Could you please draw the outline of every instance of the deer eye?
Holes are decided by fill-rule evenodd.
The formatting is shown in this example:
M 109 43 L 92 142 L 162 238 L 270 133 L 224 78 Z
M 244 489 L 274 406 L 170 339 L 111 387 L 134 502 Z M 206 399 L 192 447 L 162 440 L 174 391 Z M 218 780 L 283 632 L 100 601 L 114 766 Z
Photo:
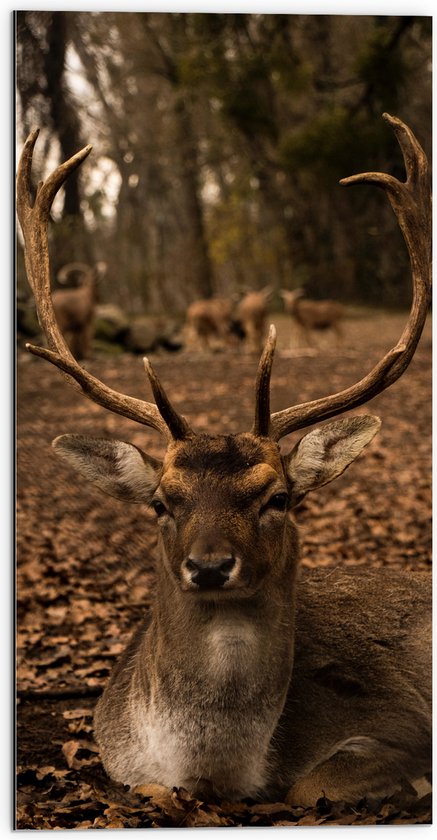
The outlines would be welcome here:
M 159 517 L 167 513 L 167 509 L 163 502 L 158 499 L 156 499 L 151 502 L 151 506 L 154 510 L 158 517 Z
M 281 511 L 285 511 L 287 507 L 288 501 L 288 494 L 284 492 L 274 494 L 262 508 L 261 513 L 266 510 L 273 509 Z

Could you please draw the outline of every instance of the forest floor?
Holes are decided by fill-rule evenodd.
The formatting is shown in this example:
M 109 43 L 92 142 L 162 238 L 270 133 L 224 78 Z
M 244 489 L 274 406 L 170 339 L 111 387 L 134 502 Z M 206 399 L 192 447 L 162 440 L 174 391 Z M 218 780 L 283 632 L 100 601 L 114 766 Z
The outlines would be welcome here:
M 310 809 L 297 808 L 283 803 L 253 803 L 200 802 L 182 789 L 169 790 L 154 785 L 141 797 L 110 781 L 104 773 L 92 735 L 92 710 L 113 665 L 153 598 L 156 535 L 153 514 L 137 505 L 125 505 L 96 491 L 56 458 L 50 446 L 53 437 L 67 432 L 116 437 L 131 441 L 156 456 L 162 454 L 162 442 L 156 433 L 96 407 L 67 385 L 57 369 L 19 349 L 17 360 L 18 422 L 17 431 L 17 772 L 16 828 L 22 829 L 189 826 L 340 825 L 430 823 L 430 796 L 394 796 L 372 810 L 364 803 L 331 803 L 322 798 Z M 408 372 L 387 391 L 373 399 L 367 409 L 382 418 L 382 430 L 362 456 L 337 482 L 308 497 L 296 512 L 305 566 L 338 565 L 382 566 L 395 570 L 415 570 L 431 574 L 431 327 L 429 321 Z M 403 328 L 404 316 L 374 312 L 348 319 L 344 344 L 337 351 L 328 341 L 316 355 L 288 347 L 287 322 L 278 317 L 279 339 L 272 379 L 272 411 L 339 390 L 362 377 L 397 340 Z M 251 428 L 257 358 L 237 350 L 207 355 L 176 353 L 152 358 L 172 401 L 197 430 L 230 433 Z M 151 398 L 140 358 L 127 355 L 115 358 L 100 355 L 86 363 L 89 370 L 111 386 L 137 397 Z M 291 448 L 293 436 L 282 441 L 284 450 Z

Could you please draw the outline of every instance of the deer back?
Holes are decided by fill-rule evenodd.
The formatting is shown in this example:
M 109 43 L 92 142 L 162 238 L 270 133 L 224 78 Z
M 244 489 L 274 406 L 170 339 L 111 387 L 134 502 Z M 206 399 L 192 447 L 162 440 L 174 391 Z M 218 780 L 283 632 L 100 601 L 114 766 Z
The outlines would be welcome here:
M 267 308 L 268 292 L 267 294 L 263 291 L 253 291 L 247 293 L 239 302 L 237 306 L 237 315 L 243 322 L 252 321 L 256 324 L 264 324 L 267 313 Z
M 338 302 L 328 300 L 320 301 L 314 301 L 302 299 L 297 299 L 293 313 L 300 323 L 307 327 L 314 329 L 325 329 L 331 327 L 344 317 L 344 307 Z
M 295 654 L 291 684 L 278 729 L 280 733 L 278 765 L 288 770 L 291 788 L 290 801 L 313 804 L 320 794 L 324 765 L 330 758 L 333 768 L 328 797 L 342 800 L 346 789 L 351 800 L 357 801 L 372 789 L 374 797 L 381 798 L 391 793 L 400 777 L 414 785 L 431 767 L 432 683 L 431 652 L 431 580 L 423 573 L 404 575 L 388 570 L 341 569 L 337 567 L 303 573 L 298 583 Z M 348 779 L 343 772 L 343 763 L 347 766 Z M 297 781 L 306 777 L 305 785 Z

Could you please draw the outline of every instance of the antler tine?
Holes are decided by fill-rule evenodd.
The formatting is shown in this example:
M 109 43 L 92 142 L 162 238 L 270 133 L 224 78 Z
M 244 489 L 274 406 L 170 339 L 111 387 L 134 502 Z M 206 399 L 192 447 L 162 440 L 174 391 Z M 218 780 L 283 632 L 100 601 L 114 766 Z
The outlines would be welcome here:
M 276 327 L 271 323 L 268 335 L 258 368 L 256 384 L 255 415 L 253 434 L 257 436 L 268 436 L 270 428 L 270 380 L 274 354 L 276 343 Z
M 172 435 L 173 440 L 183 440 L 193 433 L 185 419 L 175 411 L 168 398 L 148 358 L 144 356 L 143 363 L 150 382 L 154 397 L 160 413 Z
M 18 165 L 17 180 L 17 213 L 23 233 L 26 270 L 35 299 L 39 321 L 48 341 L 48 349 L 28 344 L 27 349 L 34 354 L 49 361 L 66 374 L 70 384 L 78 388 L 90 399 L 108 410 L 155 429 L 169 438 L 172 433 L 156 405 L 123 394 L 111 389 L 79 365 L 69 349 L 57 324 L 50 293 L 50 272 L 47 228 L 52 204 L 57 192 L 70 174 L 80 165 L 90 152 L 92 147 L 87 146 L 67 161 L 56 168 L 46 181 L 39 184 L 33 207 L 29 199 L 33 151 L 39 132 L 35 129 L 27 139 Z M 181 424 L 186 422 L 180 417 Z
M 427 159 L 420 145 L 411 130 L 398 118 L 383 114 L 384 118 L 394 130 L 403 154 L 407 176 L 406 182 L 402 183 L 392 176 L 384 173 L 368 172 L 340 180 L 341 185 L 362 184 L 372 184 L 384 189 L 397 218 L 409 253 L 412 275 L 413 297 L 409 316 L 400 340 L 364 378 L 350 387 L 333 395 L 282 410 L 271 415 L 271 435 L 276 441 L 291 432 L 360 406 L 387 388 L 401 376 L 412 359 L 423 329 L 430 300 L 431 278 L 431 195 Z

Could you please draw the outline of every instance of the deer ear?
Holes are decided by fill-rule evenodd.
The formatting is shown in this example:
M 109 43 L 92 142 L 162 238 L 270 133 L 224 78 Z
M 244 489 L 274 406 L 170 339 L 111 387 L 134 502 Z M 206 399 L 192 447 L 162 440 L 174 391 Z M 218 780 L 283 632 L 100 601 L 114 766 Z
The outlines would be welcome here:
M 124 442 L 68 434 L 57 437 L 52 444 L 55 452 L 69 462 L 79 473 L 106 493 L 122 500 L 139 503 L 149 502 L 158 483 L 160 471 L 162 466 L 160 462 L 143 452 L 134 445 Z
M 357 457 L 378 431 L 381 425 L 379 417 L 368 415 L 360 415 L 350 418 L 345 418 L 315 429 L 302 438 L 286 458 L 286 472 L 291 485 L 292 505 L 296 504 L 309 492 L 330 482 L 341 474 Z

